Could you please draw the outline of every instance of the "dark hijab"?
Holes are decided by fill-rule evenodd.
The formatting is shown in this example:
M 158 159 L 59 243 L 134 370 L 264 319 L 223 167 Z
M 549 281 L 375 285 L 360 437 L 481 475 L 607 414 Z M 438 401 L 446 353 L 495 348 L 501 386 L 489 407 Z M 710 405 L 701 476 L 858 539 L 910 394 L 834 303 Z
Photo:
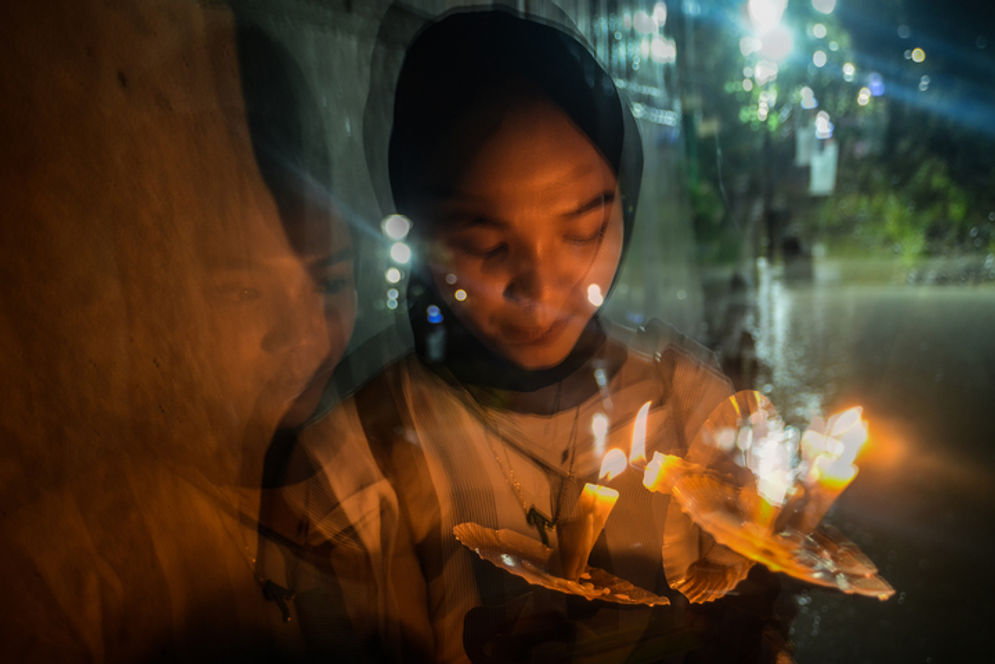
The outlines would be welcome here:
M 496 8 L 452 13 L 426 27 L 408 48 L 396 88 L 392 131 L 389 142 L 388 169 L 395 206 L 400 213 L 412 215 L 427 171 L 458 130 L 464 138 L 467 121 L 479 116 L 480 107 L 496 102 L 510 108 L 517 101 L 506 97 L 535 91 L 563 110 L 596 147 L 617 176 L 623 211 L 623 258 L 631 236 L 642 168 L 642 151 L 635 123 L 613 80 L 581 42 L 557 27 L 522 17 L 509 10 Z M 558 383 L 590 361 L 602 348 L 605 337 L 596 315 L 569 356 L 557 367 L 540 370 L 521 369 L 489 349 L 458 321 L 436 289 L 425 264 L 415 266 L 408 285 L 408 312 L 419 357 L 427 364 L 448 373 L 466 385 L 530 392 Z M 432 233 L 415 214 L 414 233 Z M 442 321 L 427 313 L 433 305 L 441 312 Z

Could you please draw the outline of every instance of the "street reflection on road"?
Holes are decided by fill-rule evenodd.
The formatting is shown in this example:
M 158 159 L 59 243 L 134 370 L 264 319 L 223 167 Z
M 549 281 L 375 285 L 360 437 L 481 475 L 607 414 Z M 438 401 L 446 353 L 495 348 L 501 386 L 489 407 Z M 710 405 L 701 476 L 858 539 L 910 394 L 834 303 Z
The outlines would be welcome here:
M 757 283 L 758 357 L 762 364 L 757 382 L 789 422 L 802 426 L 815 412 L 829 413 L 854 404 L 863 404 L 871 427 L 868 451 L 858 462 L 862 471 L 827 518 L 856 540 L 898 590 L 895 600 L 880 604 L 802 588 L 792 635 L 798 646 L 798 661 L 922 661 L 951 659 L 977 652 L 987 636 L 973 607 L 982 606 L 995 579 L 988 556 L 995 540 L 990 527 L 995 505 L 990 488 L 995 472 L 988 421 L 995 390 L 995 289 L 989 286 L 914 286 L 782 281 L 762 265 Z

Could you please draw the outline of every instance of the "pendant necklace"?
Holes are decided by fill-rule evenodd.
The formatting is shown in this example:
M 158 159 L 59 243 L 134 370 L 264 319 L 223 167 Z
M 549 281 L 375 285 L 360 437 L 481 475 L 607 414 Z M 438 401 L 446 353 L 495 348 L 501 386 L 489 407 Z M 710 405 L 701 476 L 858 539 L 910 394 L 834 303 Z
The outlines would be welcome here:
M 576 408 L 567 447 L 563 454 L 563 462 L 570 461 L 566 474 L 562 469 L 551 465 L 531 451 L 505 434 L 500 426 L 487 414 L 486 408 L 468 391 L 470 399 L 465 401 L 486 429 L 484 438 L 503 475 L 523 510 L 528 525 L 536 529 L 543 544 L 549 547 L 549 538 L 548 531 L 554 529 L 561 515 L 561 510 L 564 494 L 572 483 L 575 453 L 575 447 L 580 410 L 580 404 Z M 529 501 L 512 465 L 507 447 L 510 447 L 547 474 L 558 478 L 558 489 L 551 516 L 539 508 L 534 501 Z M 492 436 L 505 444 L 502 457 L 495 448 Z M 558 387 L 554 408 L 557 413 L 560 393 Z

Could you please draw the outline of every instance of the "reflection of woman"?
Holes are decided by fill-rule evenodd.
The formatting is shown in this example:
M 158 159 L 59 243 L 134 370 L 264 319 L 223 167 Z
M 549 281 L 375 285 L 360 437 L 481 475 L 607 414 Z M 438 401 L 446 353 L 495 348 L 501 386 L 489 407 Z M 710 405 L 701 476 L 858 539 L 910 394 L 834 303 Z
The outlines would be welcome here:
M 423 626 L 410 609 L 425 609 L 437 660 L 514 661 L 543 653 L 558 660 L 594 656 L 615 661 L 636 654 L 657 659 L 695 649 L 705 637 L 699 618 L 685 616 L 686 603 L 675 594 L 675 609 L 625 611 L 532 588 L 480 562 L 452 538 L 452 526 L 467 520 L 553 540 L 553 523 L 569 510 L 580 483 L 595 476 L 606 446 L 628 447 L 636 411 L 651 402 L 649 449 L 680 453 L 713 406 L 730 392 L 727 380 L 659 332 L 623 335 L 600 320 L 596 311 L 612 285 L 632 227 L 641 161 L 635 127 L 610 78 L 578 42 L 556 29 L 499 11 L 454 14 L 427 28 L 408 50 L 397 88 L 389 161 L 392 190 L 399 211 L 412 217 L 420 264 L 412 273 L 407 299 L 418 352 L 391 366 L 331 416 L 304 432 L 303 442 L 328 479 L 340 476 L 329 455 L 348 429 L 365 437 L 396 494 L 380 491 L 391 508 L 374 523 L 379 532 L 354 522 L 353 529 L 379 560 L 380 610 L 393 611 L 410 636 Z M 641 490 L 635 471 L 621 479 L 622 497 L 591 561 L 646 588 L 667 593 L 667 583 L 698 599 L 715 599 L 745 577 L 748 563 L 705 539 L 663 497 Z M 391 541 L 381 537 L 387 512 L 399 521 Z M 411 548 L 422 576 L 404 576 L 414 566 L 400 555 Z M 597 421 L 608 423 L 603 440 L 591 433 Z
M 86 2 L 20 6 L 0 27 L 3 43 L 11 45 L 1 86 L 5 98 L 18 100 L 0 110 L 0 132 L 9 164 L 0 180 L 8 223 L 0 224 L 0 257 L 7 289 L 0 301 L 1 373 L 18 388 L 7 390 L 0 411 L 4 440 L 0 497 L 0 584 L 7 596 L 0 613 L 0 661 L 286 661 L 303 654 L 297 624 L 284 622 L 277 606 L 264 601 L 252 560 L 257 537 L 258 477 L 242 473 L 260 469 L 263 449 L 283 412 L 330 351 L 321 302 L 284 214 L 283 204 L 254 148 L 255 128 L 246 123 L 248 80 L 239 67 L 238 27 L 228 8 L 181 2 Z

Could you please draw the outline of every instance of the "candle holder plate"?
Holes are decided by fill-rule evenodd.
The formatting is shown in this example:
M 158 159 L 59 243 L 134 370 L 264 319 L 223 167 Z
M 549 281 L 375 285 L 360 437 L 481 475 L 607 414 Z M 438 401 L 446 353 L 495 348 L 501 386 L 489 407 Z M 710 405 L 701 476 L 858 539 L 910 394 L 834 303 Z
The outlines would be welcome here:
M 874 597 L 884 601 L 895 593 L 892 586 L 879 575 L 876 566 L 856 545 L 833 528 L 820 527 L 810 534 L 788 529 L 774 533 L 743 515 L 738 507 L 739 488 L 708 472 L 684 473 L 674 481 L 672 492 L 682 510 L 696 523 L 724 546 L 771 569 L 813 584 L 837 589 L 845 593 Z
M 521 578 L 530 584 L 563 593 L 590 599 L 629 605 L 659 606 L 670 605 L 670 600 L 666 597 L 655 594 L 598 568 L 588 566 L 585 573 L 579 580 L 571 580 L 556 575 L 550 571 L 550 560 L 554 550 L 525 535 L 505 529 L 494 530 L 469 521 L 453 527 L 453 533 L 459 542 L 485 560 L 505 571 Z

